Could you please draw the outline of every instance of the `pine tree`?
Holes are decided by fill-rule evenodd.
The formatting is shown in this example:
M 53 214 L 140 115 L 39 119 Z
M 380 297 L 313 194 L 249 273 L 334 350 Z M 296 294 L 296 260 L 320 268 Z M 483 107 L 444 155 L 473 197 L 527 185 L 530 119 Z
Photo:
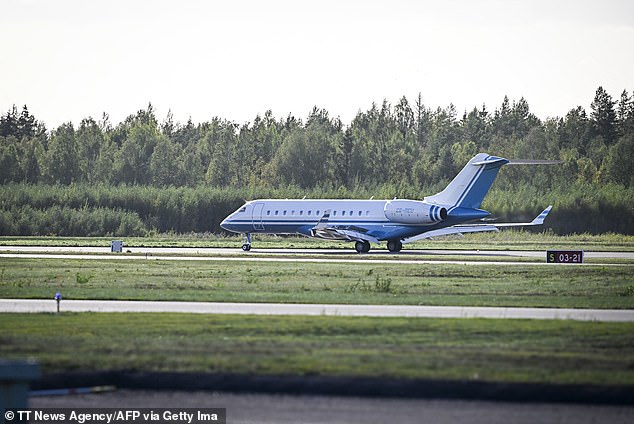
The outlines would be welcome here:
M 21 113 L 17 120 L 17 135 L 18 139 L 29 139 L 33 138 L 36 134 L 37 122 L 34 117 L 30 114 L 26 105 L 24 105 Z
M 614 109 L 615 101 L 613 101 L 611 96 L 600 86 L 597 90 L 593 101 L 591 105 L 592 110 L 591 115 L 595 131 L 595 135 L 602 137 L 606 145 L 609 146 L 615 143 L 617 136 L 617 129 L 616 124 L 617 120 L 616 113 Z
M 13 136 L 17 138 L 18 136 L 18 121 L 17 108 L 14 104 L 11 110 L 7 111 L 7 113 L 0 118 L 0 137 L 8 137 Z
M 624 136 L 630 134 L 634 134 L 634 100 L 628 94 L 627 90 L 624 90 L 621 95 L 617 111 L 617 117 L 619 132 L 619 136 Z

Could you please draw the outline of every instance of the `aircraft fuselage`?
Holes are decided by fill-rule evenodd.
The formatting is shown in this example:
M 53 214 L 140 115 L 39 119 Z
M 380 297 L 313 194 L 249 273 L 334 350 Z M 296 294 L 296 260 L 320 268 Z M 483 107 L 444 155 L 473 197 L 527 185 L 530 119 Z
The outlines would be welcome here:
M 227 217 L 221 224 L 222 228 L 231 232 L 247 233 L 302 234 L 308 236 L 345 240 L 353 240 L 354 236 L 346 236 L 345 231 L 360 232 L 377 240 L 403 239 L 433 229 L 440 228 L 458 223 L 481 218 L 489 214 L 482 210 L 475 216 L 469 216 L 461 219 L 453 214 L 447 216 L 447 211 L 441 207 L 414 200 L 363 200 L 303 199 L 260 199 L 245 203 L 242 207 Z M 340 230 L 341 234 L 317 233 L 320 222 L 327 223 L 327 228 Z M 327 221 L 322 220 L 327 213 Z

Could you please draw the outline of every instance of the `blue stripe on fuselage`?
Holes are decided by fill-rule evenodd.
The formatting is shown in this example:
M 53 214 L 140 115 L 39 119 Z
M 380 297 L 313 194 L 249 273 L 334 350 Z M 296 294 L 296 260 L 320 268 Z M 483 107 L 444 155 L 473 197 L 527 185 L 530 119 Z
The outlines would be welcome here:
M 395 239 L 402 239 L 434 229 L 444 227 L 443 223 L 437 223 L 430 225 L 402 224 L 396 224 L 388 220 L 374 221 L 359 221 L 353 220 L 339 221 L 328 221 L 328 228 L 356 226 L 365 230 L 364 232 L 380 240 Z M 263 220 L 262 222 L 264 229 L 260 230 L 254 229 L 253 224 L 251 220 L 231 220 L 223 222 L 226 230 L 242 233 L 264 233 L 293 234 L 297 233 L 307 235 L 311 235 L 311 230 L 318 223 L 314 220 L 303 220 L 285 221 Z

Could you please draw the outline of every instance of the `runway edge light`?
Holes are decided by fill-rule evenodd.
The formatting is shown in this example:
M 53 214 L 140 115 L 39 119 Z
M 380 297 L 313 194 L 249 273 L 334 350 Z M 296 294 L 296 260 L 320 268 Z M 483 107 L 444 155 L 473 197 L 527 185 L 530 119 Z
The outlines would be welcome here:
M 60 311 L 60 304 L 62 297 L 60 292 L 57 292 L 55 296 L 55 298 L 57 305 L 57 313 L 61 312 Z

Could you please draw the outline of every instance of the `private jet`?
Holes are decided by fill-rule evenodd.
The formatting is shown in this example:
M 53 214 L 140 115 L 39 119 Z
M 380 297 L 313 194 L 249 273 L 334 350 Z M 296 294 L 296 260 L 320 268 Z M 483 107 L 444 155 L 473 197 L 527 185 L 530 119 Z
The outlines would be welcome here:
M 252 234 L 297 234 L 330 240 L 341 240 L 355 243 L 355 250 L 359 253 L 369 253 L 371 243 L 386 241 L 389 252 L 399 252 L 404 244 L 427 238 L 445 235 L 487 231 L 499 231 L 499 228 L 542 225 L 552 206 L 548 207 L 530 222 L 518 223 L 502 223 L 482 222 L 491 214 L 480 208 L 482 202 L 502 166 L 506 164 L 530 164 L 553 163 L 546 161 L 512 161 L 480 152 L 471 159 L 445 189 L 438 193 L 420 200 L 401 199 L 383 200 L 293 199 L 261 199 L 249 201 L 222 221 L 221 227 L 228 231 L 243 234 L 243 251 L 251 250 Z

